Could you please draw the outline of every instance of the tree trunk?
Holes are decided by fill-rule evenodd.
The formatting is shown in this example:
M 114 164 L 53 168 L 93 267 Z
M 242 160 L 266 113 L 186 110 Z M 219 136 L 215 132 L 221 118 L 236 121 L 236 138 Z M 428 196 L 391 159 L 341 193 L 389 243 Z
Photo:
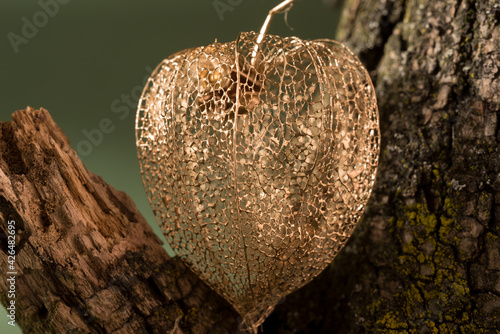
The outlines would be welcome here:
M 354 50 L 369 69 L 376 85 L 381 122 L 382 154 L 374 191 L 363 219 L 343 251 L 317 280 L 292 295 L 278 308 L 265 325 L 266 333 L 411 333 L 497 333 L 500 328 L 500 156 L 498 123 L 500 99 L 500 3 L 492 1 L 431 0 L 348 0 L 339 31 L 339 38 Z
M 366 332 L 491 333 L 500 327 L 500 158 L 498 121 L 500 101 L 500 7 L 492 1 L 434 0 L 348 0 L 338 36 L 358 54 L 370 71 L 376 84 L 381 119 L 382 153 L 373 195 L 362 220 L 348 244 L 331 265 L 313 282 L 286 298 L 264 325 L 264 333 L 362 333 Z M 213 293 L 176 259 L 169 259 L 159 242 L 126 195 L 116 191 L 86 170 L 46 111 L 30 110 L 14 114 L 13 122 L 0 124 L 0 202 L 3 238 L 8 236 L 7 221 L 16 221 L 16 319 L 26 333 L 75 332 L 213 333 L 236 332 L 237 316 L 227 303 Z M 1 268 L 9 267 L 7 242 L 2 240 Z M 1 280 L 0 299 L 7 306 L 8 281 Z
M 12 122 L 0 123 L 0 209 L 2 248 L 0 255 L 0 266 L 13 280 L 1 279 L 0 284 L 0 300 L 6 307 L 15 301 L 15 319 L 25 333 L 168 333 L 181 333 L 184 328 L 193 333 L 234 333 L 237 326 L 237 314 L 223 299 L 213 292 L 186 268 L 178 258 L 170 259 L 155 234 L 127 195 L 114 189 L 97 176 L 87 171 L 64 135 L 54 122 L 46 110 L 29 110 L 14 112 Z M 15 226 L 16 247 L 10 247 L 7 239 L 10 234 L 8 225 Z M 9 252 L 15 254 L 15 258 L 8 258 Z M 14 291 L 15 297 L 9 297 L 9 291 Z

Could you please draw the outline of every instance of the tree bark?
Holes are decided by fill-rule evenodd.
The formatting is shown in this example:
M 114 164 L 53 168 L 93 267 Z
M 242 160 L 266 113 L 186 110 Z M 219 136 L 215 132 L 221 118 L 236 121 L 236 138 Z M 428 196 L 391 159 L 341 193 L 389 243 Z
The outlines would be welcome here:
M 289 297 L 268 320 L 265 326 L 266 333 L 498 333 L 500 326 L 500 138 L 498 126 L 500 98 L 500 3 L 492 1 L 429 0 L 347 0 L 337 38 L 352 48 L 369 69 L 376 85 L 381 122 L 382 152 L 374 191 L 363 219 L 343 251 L 317 280 Z
M 376 85 L 381 122 L 382 152 L 375 188 L 365 215 L 349 242 L 332 264 L 313 282 L 286 298 L 264 325 L 264 333 L 363 333 L 367 332 L 412 333 L 495 333 L 500 326 L 500 159 L 498 122 L 500 102 L 500 7 L 492 1 L 434 0 L 348 0 L 339 31 L 339 38 L 355 51 L 368 68 Z M 226 302 L 213 293 L 176 259 L 169 259 L 159 242 L 126 195 L 116 191 L 86 170 L 46 111 L 30 110 L 14 114 L 13 122 L 1 124 L 0 147 L 0 204 L 2 219 L 1 233 L 6 237 L 8 220 L 16 220 L 17 238 L 16 319 L 26 332 L 152 332 L 235 333 L 237 328 L 236 314 Z M 0 300 L 7 305 L 7 282 L 0 282 Z M 8 247 L 2 240 L 1 267 L 6 268 Z
M 183 332 L 200 333 L 234 333 L 237 326 L 237 314 L 223 299 L 213 292 L 186 268 L 178 258 L 170 259 L 155 234 L 127 195 L 114 189 L 97 176 L 87 171 L 70 145 L 68 140 L 46 110 L 28 109 L 14 113 L 11 122 L 0 123 L 0 233 L 1 239 L 0 266 L 4 272 L 18 272 L 7 277 L 14 276 L 15 287 L 11 289 L 11 282 L 3 278 L 0 282 L 0 300 L 5 307 L 15 300 L 15 319 L 25 333 L 179 333 Z M 8 222 L 14 221 L 16 242 L 15 248 L 8 247 Z M 7 258 L 11 249 L 15 250 L 15 258 Z M 15 291 L 15 298 L 8 297 L 8 290 Z

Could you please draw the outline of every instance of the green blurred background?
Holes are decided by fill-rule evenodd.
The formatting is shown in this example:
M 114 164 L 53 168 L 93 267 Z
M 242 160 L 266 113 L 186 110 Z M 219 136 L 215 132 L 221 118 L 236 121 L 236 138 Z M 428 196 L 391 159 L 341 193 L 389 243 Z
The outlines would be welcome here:
M 150 208 L 143 188 L 136 155 L 134 127 L 137 96 L 150 72 L 164 58 L 182 49 L 209 44 L 217 38 L 220 43 L 234 40 L 240 31 L 258 31 L 270 9 L 281 1 L 249 0 L 141 0 L 85 0 L 42 0 L 38 1 L 2 0 L 0 4 L 0 77 L 0 122 L 9 121 L 13 112 L 27 107 L 46 108 L 67 136 L 89 170 L 103 177 L 106 182 L 130 195 L 142 213 L 158 235 L 165 242 Z M 269 33 L 285 36 L 295 35 L 304 39 L 333 38 L 340 12 L 333 4 L 336 0 L 297 0 L 288 17 L 288 24 L 295 29 L 290 32 L 281 14 L 274 18 Z M 102 140 L 96 144 L 91 143 L 84 134 L 99 128 L 100 121 L 107 117 L 112 123 L 113 132 L 103 134 Z M 4 307 L 0 307 L 0 333 L 21 333 L 18 327 L 9 326 Z M 7 268 L 1 268 L 3 278 Z

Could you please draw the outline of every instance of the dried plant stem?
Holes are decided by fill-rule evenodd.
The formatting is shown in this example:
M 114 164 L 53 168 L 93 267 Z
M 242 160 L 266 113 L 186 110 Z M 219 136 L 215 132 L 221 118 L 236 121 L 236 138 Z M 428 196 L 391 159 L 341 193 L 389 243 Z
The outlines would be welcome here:
M 286 0 L 281 3 L 269 11 L 268 15 L 260 31 L 258 36 L 256 46 L 255 44 L 254 50 L 252 54 L 252 60 L 251 62 L 254 66 L 257 56 L 258 50 L 267 31 L 270 25 L 272 19 L 274 15 L 283 12 L 288 12 L 291 8 L 295 0 Z

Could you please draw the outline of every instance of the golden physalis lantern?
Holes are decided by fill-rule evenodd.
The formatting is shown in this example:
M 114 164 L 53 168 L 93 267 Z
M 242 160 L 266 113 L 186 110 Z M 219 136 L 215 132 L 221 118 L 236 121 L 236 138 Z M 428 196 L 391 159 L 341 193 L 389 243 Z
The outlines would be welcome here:
M 217 43 L 180 52 L 163 61 L 151 75 L 140 100 L 136 123 L 137 147 L 143 180 L 152 208 L 168 242 L 179 257 L 204 281 L 233 305 L 243 318 L 243 328 L 255 332 L 281 298 L 307 283 L 328 265 L 347 241 L 362 214 L 374 184 L 380 146 L 378 116 L 375 92 L 367 71 L 353 53 L 343 44 L 330 40 L 305 41 L 295 37 L 284 38 L 265 34 L 272 15 L 289 7 L 294 0 L 287 0 L 271 11 L 260 33 L 241 33 L 235 42 Z

